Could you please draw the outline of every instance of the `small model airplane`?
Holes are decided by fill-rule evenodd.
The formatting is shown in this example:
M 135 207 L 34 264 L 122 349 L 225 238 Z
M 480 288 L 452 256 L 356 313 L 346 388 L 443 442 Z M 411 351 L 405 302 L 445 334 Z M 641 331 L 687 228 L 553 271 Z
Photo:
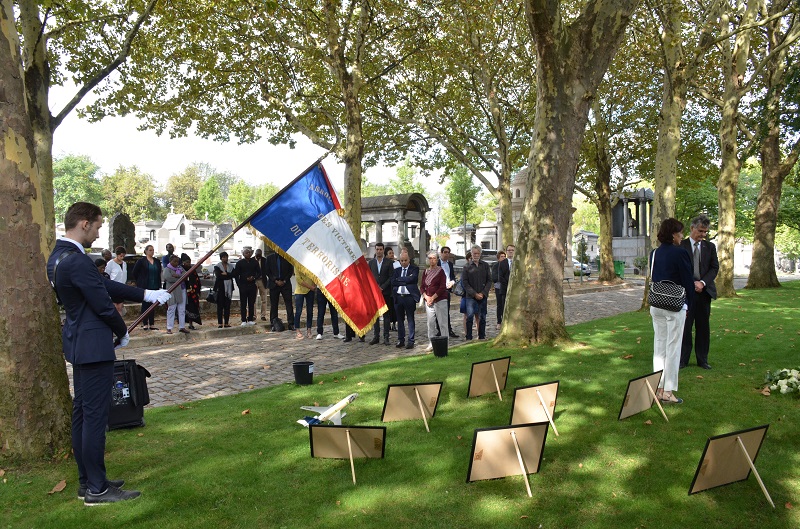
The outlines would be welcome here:
M 341 425 L 342 418 L 347 415 L 341 411 L 344 408 L 358 397 L 358 393 L 352 393 L 337 403 L 327 407 L 307 406 L 301 406 L 301 409 L 311 411 L 320 414 L 315 417 L 306 416 L 302 419 L 297 421 L 297 423 L 307 427 L 329 421 L 336 425 Z

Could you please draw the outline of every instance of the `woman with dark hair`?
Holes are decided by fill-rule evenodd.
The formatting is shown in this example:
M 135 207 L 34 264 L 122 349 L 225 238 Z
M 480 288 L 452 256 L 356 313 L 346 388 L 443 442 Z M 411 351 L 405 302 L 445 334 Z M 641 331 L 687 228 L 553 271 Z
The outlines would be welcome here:
M 217 310 L 218 328 L 227 327 L 232 327 L 229 323 L 231 302 L 234 285 L 233 277 L 234 265 L 228 263 L 228 253 L 223 251 L 219 255 L 221 261 L 214 266 L 215 284 L 213 289 L 216 293 L 217 303 Z
M 654 329 L 654 346 L 653 367 L 654 371 L 664 370 L 656 393 L 661 402 L 678 404 L 684 401 L 673 394 L 678 387 L 678 376 L 684 325 L 686 318 L 687 304 L 691 304 L 694 286 L 691 259 L 689 254 L 680 244 L 683 237 L 683 223 L 673 218 L 668 218 L 661 223 L 657 236 L 660 243 L 659 247 L 651 252 L 650 261 L 651 281 L 656 282 L 666 280 L 685 287 L 687 299 L 682 309 L 676 312 L 651 306 L 650 310 Z
M 161 289 L 162 283 L 161 279 L 162 269 L 161 261 L 154 258 L 154 247 L 151 245 L 146 245 L 144 252 L 144 257 L 139 259 L 135 264 L 132 273 L 134 279 L 138 288 L 153 290 L 157 290 Z M 142 322 L 142 328 L 145 330 L 158 330 L 154 325 L 155 311 L 152 311 Z M 145 301 L 141 306 L 141 313 L 143 313 L 153 304 Z
M 196 329 L 193 323 L 202 324 L 200 313 L 200 304 L 201 282 L 196 270 L 190 273 L 185 280 L 187 297 L 186 304 L 186 321 L 189 323 L 188 327 L 191 331 Z M 192 265 L 190 255 L 183 253 L 181 255 L 182 266 L 184 270 L 188 271 Z

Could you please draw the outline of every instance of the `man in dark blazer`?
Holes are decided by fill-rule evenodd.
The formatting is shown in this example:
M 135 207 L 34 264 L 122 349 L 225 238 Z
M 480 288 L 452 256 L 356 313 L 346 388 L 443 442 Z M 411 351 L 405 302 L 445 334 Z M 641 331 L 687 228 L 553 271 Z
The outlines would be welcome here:
M 695 327 L 694 350 L 698 366 L 707 369 L 712 369 L 708 362 L 708 358 L 710 343 L 710 325 L 711 301 L 717 297 L 715 279 L 719 269 L 719 263 L 715 245 L 705 240 L 709 231 L 710 221 L 706 215 L 701 215 L 692 220 L 689 238 L 682 240 L 681 245 L 689 252 L 693 265 L 695 294 L 687 312 L 682 345 L 680 367 L 686 367 L 690 359 L 693 345 L 692 340 L 692 327 Z
M 257 261 L 252 258 L 253 252 L 251 248 L 247 247 L 242 251 L 243 258 L 238 261 L 234 270 L 234 277 L 236 280 L 240 295 L 240 302 L 241 324 L 242 326 L 255 324 L 255 302 L 258 291 L 257 284 L 261 276 L 261 270 Z
M 498 281 L 500 284 L 499 294 L 497 297 L 497 320 L 498 326 L 502 324 L 503 314 L 510 276 L 510 270 L 514 257 L 515 249 L 515 245 L 508 245 L 506 249 L 506 259 L 498 262 Z
M 448 288 L 448 297 L 447 301 L 448 311 L 448 330 L 450 338 L 458 338 L 459 336 L 453 331 L 450 319 L 450 309 L 452 293 L 452 289 L 455 283 L 458 279 L 454 269 L 454 263 L 451 257 L 451 249 L 447 246 L 443 246 L 440 251 L 440 256 L 439 265 L 444 270 L 448 284 L 453 285 Z M 438 328 L 438 320 L 437 322 L 437 330 Z
M 369 262 L 369 266 L 376 281 L 380 288 L 385 302 L 388 304 L 392 303 L 392 273 L 394 269 L 394 264 L 392 260 L 385 258 L 384 253 L 385 248 L 383 243 L 378 242 L 375 247 L 375 258 Z M 389 345 L 390 315 L 388 311 L 383 314 L 383 328 L 384 345 Z M 373 338 L 370 342 L 370 346 L 380 343 L 381 330 L 380 319 L 377 319 L 373 328 L 374 332 Z M 400 314 L 397 314 L 397 320 L 401 319 Z
M 391 283 L 398 323 L 398 340 L 396 347 L 400 348 L 413 349 L 415 340 L 415 311 L 421 297 L 421 293 L 418 286 L 419 272 L 419 267 L 410 262 L 409 254 L 404 249 L 399 257 L 400 268 L 393 269 Z M 406 342 L 405 325 L 407 321 L 408 327 L 408 338 Z
M 48 277 L 67 316 L 62 329 L 63 350 L 66 360 L 73 365 L 73 382 L 72 447 L 79 474 L 78 495 L 87 506 L 133 499 L 141 494 L 137 491 L 127 491 L 120 488 L 125 481 L 107 479 L 104 460 L 105 442 L 112 392 L 115 355 L 114 336 L 118 338 L 120 347 L 127 345 L 129 339 L 125 322 L 111 301 L 112 297 L 138 301 L 167 303 L 171 295 L 162 290 L 144 290 L 102 278 L 92 259 L 85 254 L 84 247 L 90 247 L 97 238 L 103 222 L 102 213 L 97 205 L 79 201 L 70 207 L 65 216 L 65 237 L 58 240 L 47 264 Z
M 257 262 L 261 275 L 256 283 L 258 290 L 260 301 L 260 315 L 262 321 L 267 321 L 267 315 L 268 277 L 266 272 L 267 268 L 266 263 L 266 258 L 263 256 L 262 251 L 259 247 L 255 252 L 253 259 Z
M 290 330 L 294 330 L 294 314 L 292 302 L 292 291 L 291 278 L 294 273 L 293 265 L 277 253 L 272 253 L 266 259 L 266 274 L 268 277 L 267 287 L 269 288 L 270 302 L 270 323 L 274 321 L 278 316 L 278 310 L 279 298 L 282 296 L 286 307 L 287 319 L 287 325 Z

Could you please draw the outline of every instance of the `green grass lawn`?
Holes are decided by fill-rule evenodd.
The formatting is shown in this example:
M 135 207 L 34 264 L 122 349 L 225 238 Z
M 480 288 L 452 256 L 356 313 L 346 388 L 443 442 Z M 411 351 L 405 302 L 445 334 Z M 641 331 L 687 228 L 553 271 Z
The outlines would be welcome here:
M 45 528 L 139 527 L 144 528 L 288 528 L 303 527 L 358 528 L 393 527 L 448 528 L 484 527 L 601 528 L 800 527 L 800 399 L 784 395 L 762 396 L 759 391 L 766 371 L 800 365 L 800 281 L 776 290 L 742 293 L 737 299 L 715 301 L 712 316 L 711 372 L 692 366 L 681 371 L 678 392 L 685 404 L 666 406 L 667 423 L 655 408 L 619 422 L 617 418 L 628 380 L 652 371 L 652 327 L 648 313 L 633 313 L 570 327 L 573 343 L 552 347 L 508 349 L 481 342 L 451 350 L 448 357 L 418 356 L 315 377 L 313 386 L 283 385 L 242 394 L 146 411 L 147 427 L 109 433 L 106 460 L 110 478 L 123 477 L 144 495 L 135 501 L 89 509 L 76 499 L 76 473 L 72 459 L 20 469 L 6 467 L 0 482 L 0 527 Z M 310 459 L 308 430 L 294 422 L 305 414 L 298 406 L 332 403 L 355 391 L 360 397 L 346 409 L 345 424 L 379 425 L 388 384 L 444 381 L 439 407 L 427 434 L 422 421 L 387 422 L 385 459 L 355 461 L 358 484 L 352 484 L 348 460 Z M 528 476 L 534 496 L 528 499 L 522 477 L 465 483 L 474 429 L 508 424 L 514 387 L 556 380 L 561 381 L 555 418 L 560 437 L 549 430 L 539 473 Z M 689 496 L 688 490 L 708 437 L 769 423 L 768 434 L 755 463 L 777 508 L 770 508 L 753 475 L 748 480 Z M 466 399 L 471 363 L 509 355 L 513 358 L 502 402 L 495 394 Z M 64 492 L 47 494 L 58 482 L 67 479 Z

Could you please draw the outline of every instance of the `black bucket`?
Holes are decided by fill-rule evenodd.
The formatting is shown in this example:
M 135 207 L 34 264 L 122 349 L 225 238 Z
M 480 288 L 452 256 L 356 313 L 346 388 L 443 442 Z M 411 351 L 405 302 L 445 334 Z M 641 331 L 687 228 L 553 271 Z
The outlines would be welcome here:
M 295 380 L 298 385 L 308 385 L 312 384 L 313 379 L 314 363 L 309 361 L 297 361 L 292 364 Z
M 442 337 L 431 337 L 431 343 L 433 348 L 433 352 L 436 357 L 446 357 L 448 353 L 448 337 L 444 336 Z

